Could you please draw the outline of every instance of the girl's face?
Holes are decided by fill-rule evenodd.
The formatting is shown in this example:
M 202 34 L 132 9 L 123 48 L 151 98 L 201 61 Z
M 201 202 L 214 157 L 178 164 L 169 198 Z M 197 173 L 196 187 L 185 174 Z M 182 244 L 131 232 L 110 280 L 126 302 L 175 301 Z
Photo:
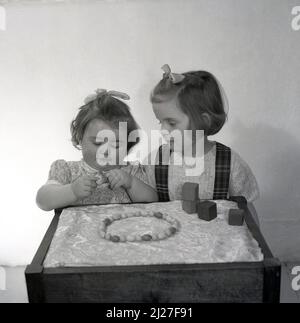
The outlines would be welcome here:
M 178 106 L 176 97 L 171 100 L 165 102 L 157 103 L 153 103 L 153 111 L 161 126 L 161 130 L 165 130 L 170 133 L 175 130 L 180 130 L 183 139 L 184 130 L 189 130 L 190 122 L 189 117 L 184 113 L 182 111 Z M 172 149 L 174 149 L 174 142 L 171 140 L 169 143 Z
M 83 158 L 86 163 L 90 166 L 96 169 L 101 170 L 109 170 L 118 167 L 119 163 L 119 150 L 120 146 L 119 131 L 110 127 L 107 123 L 99 119 L 95 119 L 90 121 L 85 130 L 83 138 L 81 143 Z M 111 155 L 116 156 L 114 163 L 116 165 L 106 165 L 104 166 L 99 164 L 99 151 L 104 157 L 109 159 Z M 101 136 L 101 131 L 112 131 L 115 135 L 116 141 L 108 139 L 105 132 Z

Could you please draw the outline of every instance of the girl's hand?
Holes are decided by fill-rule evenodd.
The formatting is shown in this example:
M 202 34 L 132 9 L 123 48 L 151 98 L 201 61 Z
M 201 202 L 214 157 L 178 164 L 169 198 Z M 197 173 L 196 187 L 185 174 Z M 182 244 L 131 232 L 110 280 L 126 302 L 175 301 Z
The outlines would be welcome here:
M 109 185 L 108 183 L 108 179 L 107 179 L 106 175 L 102 174 L 99 174 L 95 176 L 97 185 L 100 186 L 102 186 L 106 184 Z
M 123 187 L 126 189 L 130 189 L 132 185 L 133 179 L 133 177 L 131 176 L 126 172 L 120 169 L 114 169 L 104 173 L 105 174 L 110 182 L 111 189 L 116 189 L 122 187 Z
M 91 195 L 97 186 L 97 182 L 96 184 L 97 179 L 95 177 L 87 176 L 89 175 L 85 175 L 78 178 L 71 184 L 71 188 L 75 196 L 79 199 L 85 198 Z

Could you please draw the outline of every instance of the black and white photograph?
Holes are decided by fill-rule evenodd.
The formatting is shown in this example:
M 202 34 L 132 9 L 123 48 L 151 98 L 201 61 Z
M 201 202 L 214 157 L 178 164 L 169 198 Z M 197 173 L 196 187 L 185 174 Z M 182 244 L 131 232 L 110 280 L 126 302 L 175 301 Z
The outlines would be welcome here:
M 300 0 L 0 0 L 0 130 L 2 141 L 0 164 L 1 177 L 0 246 L 0 303 L 95 303 L 106 305 L 98 314 L 100 319 L 163 320 L 196 319 L 198 303 L 300 303 L 300 99 Z

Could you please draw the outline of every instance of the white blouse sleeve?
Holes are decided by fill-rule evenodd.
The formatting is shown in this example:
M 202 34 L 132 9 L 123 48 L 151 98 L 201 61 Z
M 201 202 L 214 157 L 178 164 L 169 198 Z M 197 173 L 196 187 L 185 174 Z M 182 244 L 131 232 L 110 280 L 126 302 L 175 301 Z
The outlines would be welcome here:
M 236 152 L 232 151 L 231 170 L 229 186 L 229 192 L 230 196 L 244 196 L 248 202 L 252 202 L 258 199 L 260 195 L 258 184 L 256 179 L 253 173 L 248 165 Z

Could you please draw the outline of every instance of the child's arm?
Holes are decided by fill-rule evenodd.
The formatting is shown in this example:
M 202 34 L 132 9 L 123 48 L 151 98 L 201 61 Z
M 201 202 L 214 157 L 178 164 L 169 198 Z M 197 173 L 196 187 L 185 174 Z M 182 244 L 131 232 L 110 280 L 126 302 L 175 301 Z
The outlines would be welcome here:
M 115 169 L 108 172 L 106 174 L 110 183 L 111 188 L 113 189 L 121 187 L 125 188 L 132 201 L 137 203 L 140 202 L 158 202 L 158 197 L 157 192 L 153 188 L 137 178 L 136 176 L 133 176 L 124 171 L 119 169 Z
M 77 200 L 85 198 L 92 194 L 93 190 L 97 187 L 96 180 L 95 178 L 87 176 L 81 176 L 70 184 L 63 185 L 61 184 L 46 184 L 40 188 L 37 194 L 36 200 L 37 204 L 42 210 L 46 211 L 50 211 L 54 209 L 69 206 L 75 203 Z
M 71 188 L 71 184 L 66 185 L 54 184 L 46 184 L 40 188 L 37 194 L 36 201 L 37 205 L 44 211 L 50 211 L 54 209 L 59 208 L 65 207 L 71 205 L 76 202 L 77 199 Z
M 128 193 L 130 197 L 133 202 L 158 202 L 158 196 L 156 190 L 155 190 L 150 186 L 140 180 L 134 176 L 132 176 L 128 174 L 132 179 L 131 184 L 127 190 Z

